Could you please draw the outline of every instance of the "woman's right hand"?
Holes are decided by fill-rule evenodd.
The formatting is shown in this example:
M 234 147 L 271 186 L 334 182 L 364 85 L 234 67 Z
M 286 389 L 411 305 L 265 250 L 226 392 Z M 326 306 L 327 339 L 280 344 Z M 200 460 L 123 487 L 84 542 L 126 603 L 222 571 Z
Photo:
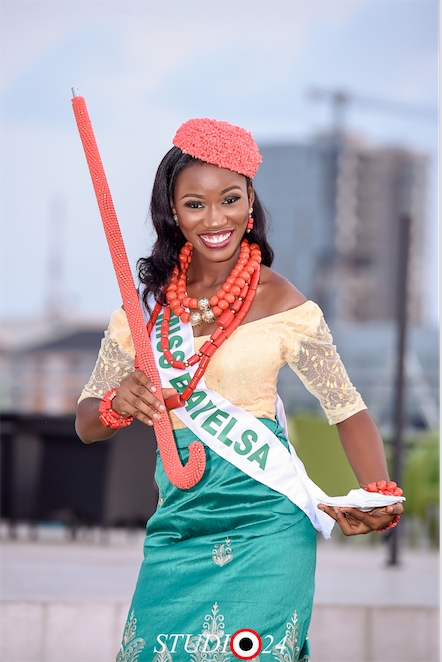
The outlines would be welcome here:
M 123 380 L 117 390 L 117 393 L 112 403 L 112 409 L 124 416 L 132 416 L 147 425 L 152 426 L 160 417 L 162 413 L 166 411 L 166 407 L 155 395 L 157 389 L 148 377 L 141 371 L 135 371 Z M 175 389 L 163 389 L 164 398 L 169 395 L 175 393 Z
M 155 395 L 156 390 L 153 384 L 142 371 L 136 371 L 121 381 L 111 407 L 121 415 L 132 415 L 147 425 L 152 426 L 165 412 L 166 408 Z M 108 439 L 116 433 L 116 429 L 104 426 L 99 419 L 99 407 L 101 400 L 94 397 L 89 397 L 80 401 L 77 407 L 77 413 L 75 427 L 77 434 L 84 443 L 88 444 L 101 440 Z M 162 389 L 163 398 L 165 399 L 177 393 L 175 389 Z

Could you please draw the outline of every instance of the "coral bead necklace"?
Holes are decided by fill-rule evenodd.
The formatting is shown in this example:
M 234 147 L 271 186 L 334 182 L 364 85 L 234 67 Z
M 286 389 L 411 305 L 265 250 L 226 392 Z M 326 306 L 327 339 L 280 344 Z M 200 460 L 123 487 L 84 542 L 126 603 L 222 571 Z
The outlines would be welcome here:
M 242 240 L 239 257 L 237 263 L 220 289 L 211 297 L 192 298 L 187 295 L 187 270 L 191 262 L 193 246 L 189 241 L 182 247 L 179 257 L 181 270 L 175 267 L 169 284 L 166 290 L 166 301 L 175 314 L 185 323 L 190 322 L 194 327 L 204 323 L 210 324 L 216 321 L 235 301 L 237 297 L 244 299 L 246 293 L 243 288 L 248 288 L 253 275 L 259 266 L 261 259 L 261 252 L 258 245 L 254 244 L 250 246 L 247 240 Z M 186 312 L 185 308 L 191 309 Z
M 182 406 L 188 401 L 205 371 L 214 353 L 242 322 L 250 308 L 255 297 L 260 275 L 261 251 L 257 244 L 249 245 L 248 240 L 242 240 L 238 262 L 220 289 L 211 298 L 203 297 L 199 299 L 188 297 L 186 278 L 192 254 L 192 246 L 188 241 L 182 248 L 179 257 L 181 269 L 175 267 L 169 284 L 166 288 L 165 295 L 166 302 L 161 328 L 161 349 L 166 360 L 173 368 L 184 369 L 200 363 L 192 379 L 183 392 L 165 400 L 166 406 L 170 409 Z M 169 347 L 169 328 L 172 311 L 184 323 L 190 322 L 193 326 L 216 321 L 217 327 L 198 352 L 185 361 L 176 361 Z M 149 335 L 163 306 L 157 302 L 148 324 Z

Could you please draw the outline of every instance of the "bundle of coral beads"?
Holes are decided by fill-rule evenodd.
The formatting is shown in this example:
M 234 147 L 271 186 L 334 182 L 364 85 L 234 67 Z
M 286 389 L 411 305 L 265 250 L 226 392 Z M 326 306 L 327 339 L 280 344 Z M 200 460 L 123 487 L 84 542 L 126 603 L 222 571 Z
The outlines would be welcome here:
M 371 483 L 366 487 L 364 489 L 369 492 L 377 493 L 389 496 L 394 496 L 398 497 L 403 495 L 403 490 L 397 486 L 397 484 L 393 481 L 388 481 L 382 480 L 380 481 Z

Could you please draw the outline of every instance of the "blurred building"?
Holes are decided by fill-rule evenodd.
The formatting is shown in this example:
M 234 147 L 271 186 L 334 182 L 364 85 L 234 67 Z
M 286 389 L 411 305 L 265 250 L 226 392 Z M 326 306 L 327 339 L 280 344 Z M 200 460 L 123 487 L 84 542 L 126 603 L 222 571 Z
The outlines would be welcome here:
M 3 376 L 0 405 L 0 410 L 36 414 L 40 413 L 58 416 L 73 413 L 80 393 L 84 385 L 88 380 L 96 360 L 105 325 L 93 325 L 82 322 L 60 322 L 34 320 L 27 323 L 3 323 L 0 353 Z
M 0 410 L 1 433 L 0 454 L 0 518 L 12 521 L 60 521 L 74 529 L 80 526 L 106 525 L 143 526 L 155 509 L 158 495 L 153 478 L 156 444 L 153 430 L 136 421 L 128 428 L 119 431 L 112 439 L 89 445 L 82 444 L 75 431 L 74 423 L 76 403 L 83 387 L 89 378 L 96 360 L 105 324 L 92 325 L 81 321 L 47 319 L 16 323 L 3 322 L 0 344 L 2 383 Z
M 255 179 L 256 190 L 271 216 L 270 242 L 275 251 L 274 268 L 323 309 L 338 348 L 353 382 L 360 392 L 378 423 L 387 428 L 391 425 L 396 361 L 396 304 L 398 288 L 399 226 L 404 214 L 410 214 L 412 218 L 409 285 L 409 319 L 411 326 L 406 364 L 407 380 L 407 425 L 437 428 L 439 413 L 439 361 L 437 329 L 426 327 L 423 317 L 424 285 L 423 277 L 427 157 L 400 147 L 372 147 L 353 137 L 336 132 L 308 143 L 260 145 L 263 161 Z M 318 404 L 287 368 L 281 370 L 278 388 L 288 411 L 303 409 L 319 409 Z
M 398 147 L 371 147 L 354 138 L 331 135 L 306 144 L 278 144 L 260 146 L 263 160 L 255 180 L 256 188 L 272 219 L 270 239 L 276 255 L 275 268 L 293 283 L 308 297 L 318 302 L 329 321 L 354 322 L 394 320 L 396 314 L 397 280 L 399 253 L 399 225 L 404 214 L 409 213 L 412 219 L 410 266 L 409 312 L 411 323 L 421 323 L 423 319 L 423 284 L 421 275 L 424 258 L 425 210 L 427 157 Z

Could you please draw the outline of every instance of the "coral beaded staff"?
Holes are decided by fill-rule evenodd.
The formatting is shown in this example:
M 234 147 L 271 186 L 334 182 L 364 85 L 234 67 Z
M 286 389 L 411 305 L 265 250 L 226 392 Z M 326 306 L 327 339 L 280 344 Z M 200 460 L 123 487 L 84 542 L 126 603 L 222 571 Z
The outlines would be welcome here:
M 76 121 L 89 169 L 117 279 L 135 348 L 138 366 L 151 380 L 156 388 L 157 397 L 161 400 L 161 382 L 156 368 L 144 319 L 117 218 L 105 173 L 84 98 L 78 95 L 76 90 L 72 89 L 73 95 L 72 104 Z M 174 485 L 181 489 L 189 489 L 200 481 L 204 473 L 206 459 L 203 445 L 196 441 L 189 444 L 189 458 L 185 467 L 181 463 L 168 416 L 162 416 L 154 425 L 159 449 L 167 476 Z M 110 392 L 101 411 L 103 415 L 115 415 L 116 420 L 114 427 L 122 427 L 131 421 L 117 415 L 112 409 L 112 399 L 116 393 Z

